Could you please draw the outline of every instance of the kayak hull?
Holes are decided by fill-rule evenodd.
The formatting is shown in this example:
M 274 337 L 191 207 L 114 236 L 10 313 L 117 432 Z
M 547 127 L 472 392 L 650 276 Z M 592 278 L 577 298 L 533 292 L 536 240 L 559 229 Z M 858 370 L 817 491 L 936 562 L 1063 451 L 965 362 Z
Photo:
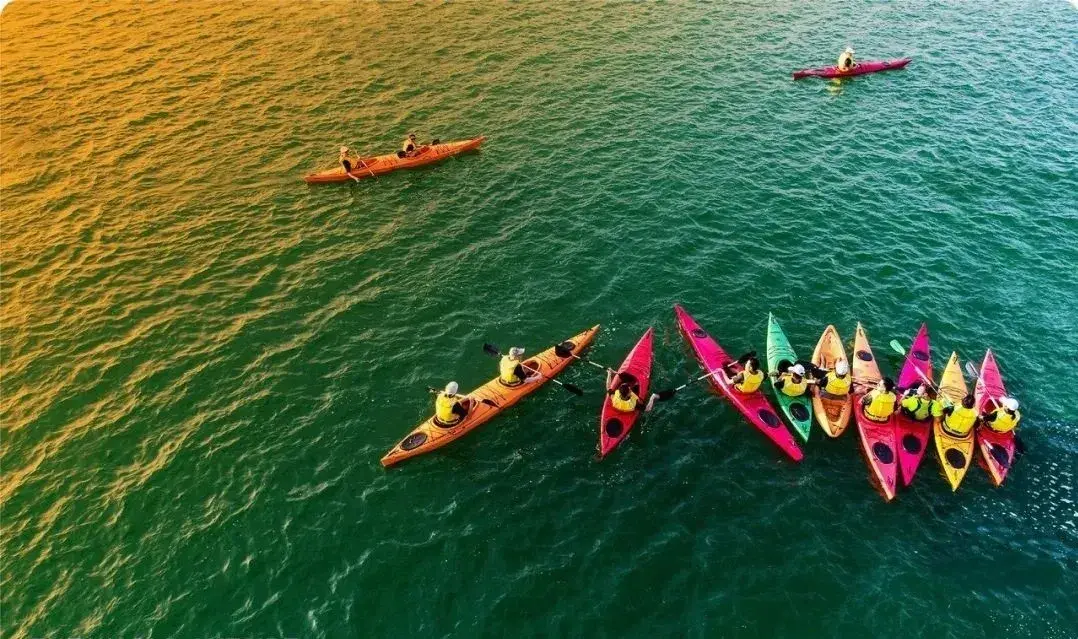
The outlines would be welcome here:
M 642 403 L 647 401 L 653 358 L 653 330 L 650 326 L 631 351 L 618 369 L 618 375 L 612 377 L 608 391 L 615 391 L 622 381 L 628 382 Z M 600 457 L 605 456 L 624 440 L 640 415 L 639 411 L 627 413 L 615 409 L 610 394 L 605 396 L 600 416 Z
M 812 403 L 807 395 L 793 397 L 785 394 L 774 385 L 775 379 L 771 378 L 770 382 L 776 398 L 777 403 L 796 433 L 800 436 L 803 441 L 807 442 L 810 436 L 812 419 Z M 773 314 L 769 314 L 766 342 L 767 354 L 767 365 L 769 373 L 777 373 L 778 364 L 784 360 L 792 364 L 797 361 L 796 354 Z
M 740 367 L 696 321 L 679 305 L 674 306 L 680 330 L 702 366 L 711 374 L 708 378 L 712 386 L 737 408 L 747 420 L 777 446 L 792 460 L 799 461 L 803 458 L 803 454 L 791 433 L 782 426 L 782 421 L 771 407 L 763 393 L 758 390 L 752 393 L 741 393 L 727 384 L 721 373 L 724 365 L 733 364 L 732 370 L 739 371 Z
M 850 393 L 843 397 L 832 396 L 822 392 L 820 388 L 813 386 L 813 412 L 819 425 L 829 437 L 836 438 L 844 432 L 848 425 L 852 410 L 852 401 Z M 828 325 L 819 339 L 812 356 L 812 363 L 817 367 L 833 370 L 837 362 L 844 361 L 848 362 L 841 338 L 834 326 Z
M 998 487 L 1003 483 L 1014 461 L 1015 447 L 1015 437 L 1013 431 L 1008 433 L 999 433 L 983 425 L 977 427 L 977 439 L 981 462 L 993 484 Z M 989 349 L 985 355 L 980 371 L 980 378 L 975 386 L 976 408 L 982 414 L 994 410 L 993 400 L 1006 395 L 1006 391 L 993 353 Z
M 895 59 L 876 61 L 868 61 L 857 63 L 851 71 L 840 71 L 836 65 L 825 67 L 801 70 L 793 72 L 793 80 L 801 79 L 806 77 L 837 78 L 851 77 L 885 71 L 902 69 L 911 62 L 912 58 L 907 57 Z
M 931 417 L 921 422 L 904 415 L 900 410 L 895 413 L 896 431 L 896 440 L 901 478 L 904 486 L 910 485 L 927 449 L 932 429 Z M 897 384 L 900 391 L 920 385 L 924 378 L 933 381 L 932 371 L 930 343 L 926 324 L 922 324 L 910 347 L 904 364 L 900 372 Z
M 942 419 L 936 417 L 933 421 L 933 436 L 938 457 L 942 472 L 954 492 L 957 490 L 965 476 L 974 457 L 975 449 L 975 438 L 972 429 L 966 437 L 955 437 L 942 428 Z M 964 378 L 957 353 L 953 352 L 943 373 L 939 386 L 939 399 L 948 401 L 953 405 L 958 405 L 969 391 Z
M 862 326 L 859 322 L 856 329 L 852 370 L 857 390 L 854 395 L 855 417 L 857 424 L 863 453 L 869 467 L 872 483 L 877 486 L 885 500 L 890 501 L 895 497 L 898 466 L 895 451 L 895 430 L 893 414 L 886 422 L 877 422 L 868 418 L 861 407 L 861 400 L 882 378 L 879 368 Z
M 419 148 L 413 157 L 401 158 L 394 154 L 390 154 L 361 158 L 359 166 L 353 166 L 351 173 L 346 173 L 341 166 L 328 170 L 305 175 L 303 180 L 309 184 L 335 183 L 373 177 L 399 170 L 415 168 L 435 163 L 468 151 L 476 150 L 485 140 L 484 135 L 476 138 L 433 145 L 425 145 Z
M 511 387 L 504 385 L 497 377 L 481 386 L 468 395 L 473 401 L 468 415 L 458 422 L 449 426 L 441 425 L 433 416 L 420 424 L 382 457 L 381 462 L 384 467 L 436 450 L 462 437 L 539 388 L 550 378 L 558 374 L 573 361 L 572 357 L 560 358 L 552 347 L 524 361 L 524 366 L 539 371 L 544 376 L 534 381 Z M 568 339 L 573 353 L 579 355 L 586 349 L 599 329 L 597 325 Z M 484 399 L 494 401 L 496 407 L 481 403 Z

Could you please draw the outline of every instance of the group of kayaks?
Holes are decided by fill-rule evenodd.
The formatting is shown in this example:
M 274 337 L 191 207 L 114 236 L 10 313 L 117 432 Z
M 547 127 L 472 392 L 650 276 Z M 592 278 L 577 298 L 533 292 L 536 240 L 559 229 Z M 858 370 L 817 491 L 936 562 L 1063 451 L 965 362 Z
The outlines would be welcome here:
M 966 437 L 954 437 L 942 427 L 939 417 L 930 423 L 914 421 L 897 412 L 886 422 L 872 422 L 860 408 L 860 401 L 883 377 L 862 325 L 856 325 L 852 363 L 847 359 L 845 347 L 834 325 L 826 328 L 817 343 L 810 362 L 822 369 L 833 370 L 839 361 L 847 362 L 853 378 L 853 391 L 843 397 L 833 397 L 815 388 L 804 396 L 792 397 L 775 390 L 776 410 L 761 388 L 747 394 L 732 387 L 728 375 L 736 375 L 742 367 L 681 305 L 673 306 L 679 331 L 706 373 L 695 380 L 707 379 L 750 423 L 795 462 L 804 457 L 794 433 L 803 441 L 809 440 L 813 418 L 830 438 L 840 437 L 853 417 L 872 479 L 887 500 L 894 498 L 899 480 L 909 486 L 933 437 L 943 473 L 954 490 L 959 486 L 977 452 L 994 485 L 1002 484 L 1014 458 L 1014 433 L 1000 434 L 981 425 Z M 418 425 L 380 460 L 386 466 L 432 451 L 461 437 L 537 389 L 577 359 L 599 366 L 586 358 L 586 350 L 601 327 L 596 325 L 528 359 L 523 365 L 537 373 L 527 381 L 509 388 L 497 377 L 467 395 L 470 407 L 466 416 L 452 425 L 443 425 L 433 417 Z M 651 390 L 654 331 L 648 327 L 610 378 L 607 394 L 600 412 L 598 452 L 605 457 L 625 439 L 640 415 L 640 411 L 622 412 L 614 407 L 611 393 L 622 383 L 631 383 L 635 394 L 645 399 Z M 915 387 L 923 382 L 935 387 L 927 327 L 923 324 L 909 348 L 897 382 L 899 389 Z M 977 409 L 982 412 L 1006 392 L 992 351 L 986 352 L 975 387 Z M 798 361 L 796 353 L 773 314 L 767 323 L 767 368 L 772 372 L 782 363 Z M 968 388 L 956 353 L 952 353 L 938 385 L 938 395 L 956 404 L 966 396 Z M 671 394 L 693 382 L 689 382 L 666 393 Z M 793 429 L 783 426 L 783 416 Z

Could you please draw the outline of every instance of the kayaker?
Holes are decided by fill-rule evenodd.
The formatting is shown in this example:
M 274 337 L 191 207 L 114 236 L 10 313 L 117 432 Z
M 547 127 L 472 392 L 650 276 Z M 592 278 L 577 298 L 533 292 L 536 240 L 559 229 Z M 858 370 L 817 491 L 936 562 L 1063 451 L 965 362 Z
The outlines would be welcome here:
M 611 403 L 614 409 L 623 412 L 630 412 L 644 410 L 644 405 L 636 393 L 631 387 L 629 383 L 622 381 L 616 389 L 610 389 L 606 392 L 611 398 Z
M 875 389 L 864 396 L 861 401 L 862 412 L 864 416 L 872 421 L 883 423 L 887 422 L 894 412 L 897 400 L 894 390 L 895 386 L 893 381 L 889 378 L 882 378 Z
M 742 365 L 743 369 L 731 377 L 733 362 L 729 363 L 720 371 L 726 383 L 740 393 L 749 394 L 757 391 L 763 382 L 765 377 L 754 350 L 739 357 L 737 363 Z
M 401 150 L 405 157 L 411 157 L 414 153 L 417 147 L 416 136 L 414 133 L 409 133 L 403 142 Z
M 985 426 L 996 432 L 1005 433 L 1012 432 L 1018 424 L 1021 418 L 1021 414 L 1019 411 L 1019 403 L 1016 399 L 1008 397 L 999 398 L 999 406 L 985 415 L 981 418 Z
M 802 364 L 798 363 L 786 367 L 785 372 L 779 373 L 778 371 L 772 372 L 771 376 L 777 378 L 774 383 L 775 388 L 784 394 L 791 397 L 798 397 L 804 395 L 808 387 L 808 381 L 805 376 L 806 373 L 805 368 Z
M 852 384 L 852 379 L 849 373 L 849 366 L 847 360 L 839 360 L 832 371 L 817 368 L 813 373 L 816 378 L 816 383 L 821 392 L 829 396 L 837 398 L 844 398 L 849 394 Z
M 916 421 L 923 422 L 942 416 L 943 408 L 941 403 L 928 395 L 928 388 L 922 384 L 914 388 L 907 389 L 900 403 L 900 409 L 903 414 Z
M 502 384 L 509 386 L 517 386 L 523 383 L 535 381 L 539 375 L 528 375 L 535 372 L 529 370 L 522 366 L 521 362 L 526 349 L 520 347 L 511 347 L 506 355 L 501 358 L 499 365 L 499 378 Z
M 949 405 L 942 410 L 943 415 L 942 426 L 950 434 L 957 437 L 964 437 L 970 433 L 977 421 L 978 415 L 974 408 L 975 402 L 975 394 L 969 393 L 963 399 L 959 406 Z
M 458 395 L 459 385 L 454 381 L 450 381 L 443 390 L 437 394 L 435 402 L 435 415 L 437 422 L 443 425 L 449 425 L 457 423 L 469 414 L 467 405 L 471 401 Z
M 349 156 L 351 152 L 347 146 L 340 146 L 339 162 L 347 174 L 351 174 L 353 164 Z
M 856 65 L 854 59 L 854 51 L 851 47 L 847 47 L 839 56 L 837 66 L 839 70 L 844 72 L 852 70 Z

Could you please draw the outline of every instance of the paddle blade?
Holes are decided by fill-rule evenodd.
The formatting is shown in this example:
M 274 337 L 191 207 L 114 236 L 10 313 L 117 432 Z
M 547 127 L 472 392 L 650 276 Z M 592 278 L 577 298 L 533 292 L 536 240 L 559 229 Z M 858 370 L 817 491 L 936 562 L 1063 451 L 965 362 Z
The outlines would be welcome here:
M 889 344 L 892 350 L 901 355 L 905 355 L 906 353 L 905 349 L 901 345 L 897 340 L 891 340 Z
M 493 345 L 488 343 L 484 343 L 483 348 L 484 352 L 489 355 L 493 357 L 500 357 L 501 354 L 497 347 Z
M 968 361 L 965 364 L 965 370 L 968 375 L 976 379 L 979 378 L 979 374 L 976 368 L 972 362 Z
M 555 354 L 559 357 L 564 359 L 572 356 L 572 349 L 570 343 L 566 342 L 558 344 L 554 347 Z
M 567 383 L 562 383 L 563 387 L 570 392 L 578 396 L 583 396 L 584 392 L 579 388 L 574 385 Z

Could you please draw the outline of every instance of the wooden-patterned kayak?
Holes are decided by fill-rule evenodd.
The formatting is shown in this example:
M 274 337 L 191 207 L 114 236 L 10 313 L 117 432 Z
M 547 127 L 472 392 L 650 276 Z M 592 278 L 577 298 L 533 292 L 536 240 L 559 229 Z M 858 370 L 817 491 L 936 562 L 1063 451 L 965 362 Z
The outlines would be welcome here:
M 848 425 L 852 410 L 852 393 L 842 397 L 832 396 L 813 386 L 813 412 L 824 431 L 833 438 L 842 434 Z M 848 362 L 840 336 L 833 325 L 828 325 L 819 340 L 812 355 L 812 363 L 818 367 L 833 371 L 838 361 Z
M 358 179 L 373 177 L 401 169 L 410 169 L 434 163 L 478 148 L 485 139 L 484 135 L 473 139 L 421 146 L 413 156 L 401 158 L 394 154 L 360 158 L 357 166 L 353 166 L 351 173 L 347 174 L 342 166 L 338 166 L 333 169 L 314 173 L 304 176 L 304 181 L 309 184 L 343 182 Z

